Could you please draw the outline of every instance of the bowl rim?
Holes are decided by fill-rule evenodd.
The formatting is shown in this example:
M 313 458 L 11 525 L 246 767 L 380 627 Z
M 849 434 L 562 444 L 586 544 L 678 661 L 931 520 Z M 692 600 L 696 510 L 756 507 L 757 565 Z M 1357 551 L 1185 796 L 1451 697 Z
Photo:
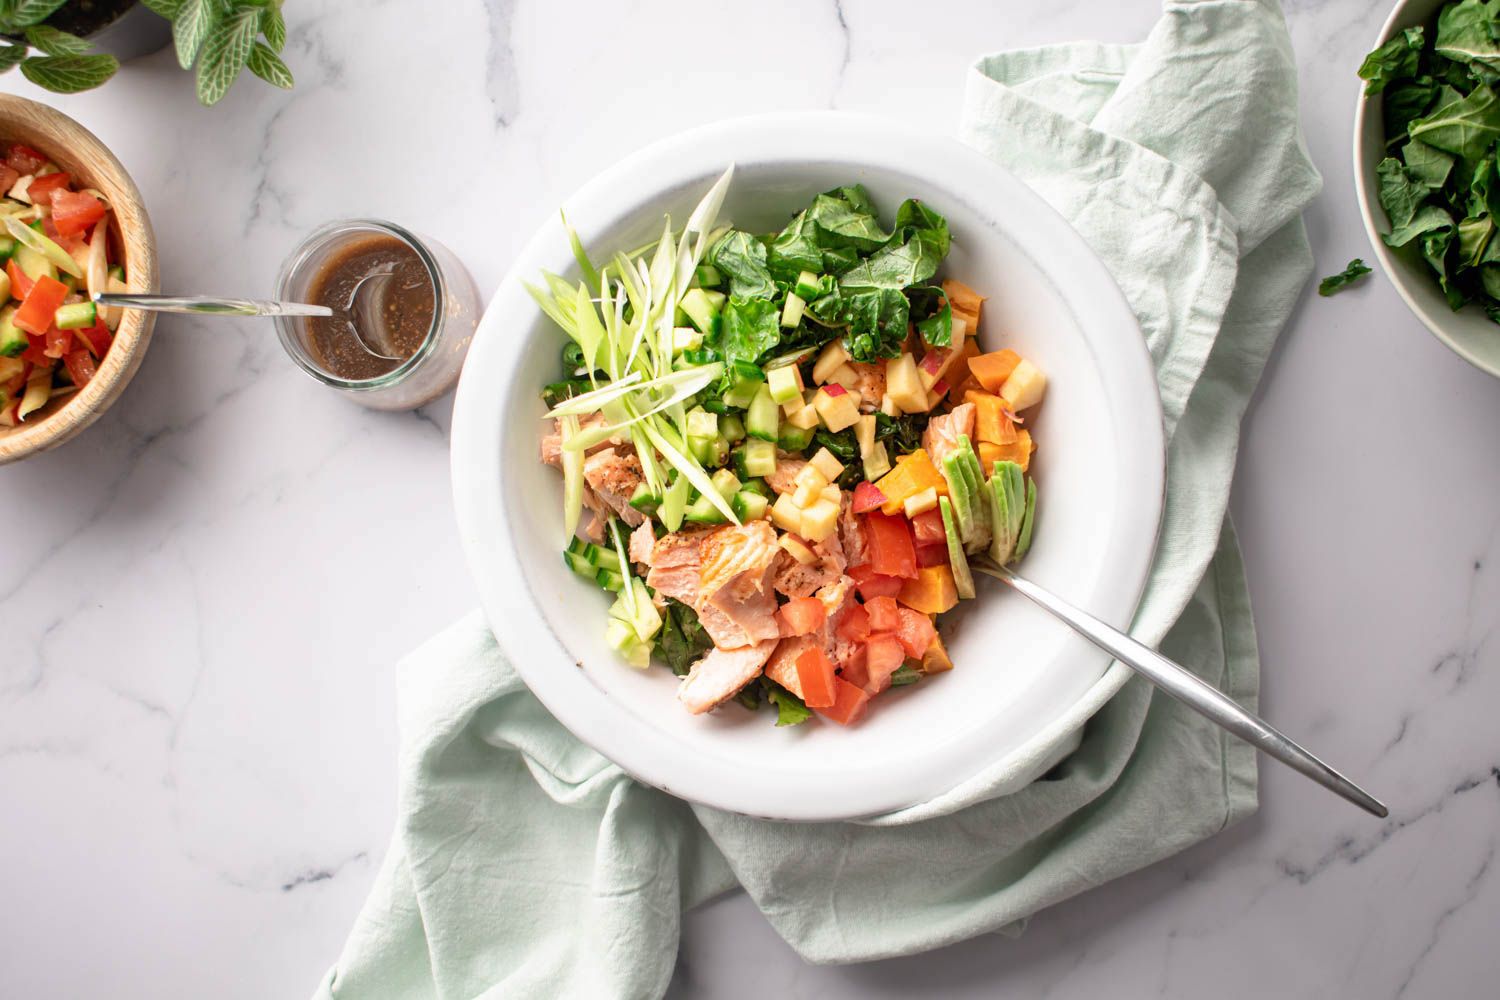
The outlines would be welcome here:
M 456 396 L 451 447 L 454 500 L 462 546 L 492 632 L 520 676 L 545 707 L 577 738 L 643 782 L 685 799 L 742 814 L 792 821 L 853 820 L 930 802 L 977 775 L 1014 761 L 1034 760 L 1062 734 L 1082 726 L 1128 676 L 1101 656 L 1096 675 L 1068 707 L 1039 723 L 1006 751 L 974 760 L 967 771 L 921 787 L 893 780 L 894 788 L 791 788 L 742 773 L 727 781 L 721 762 L 682 754 L 680 741 L 636 719 L 592 685 L 544 621 L 538 595 L 526 585 L 511 534 L 501 453 L 508 430 L 500 420 L 517 388 L 504 373 L 523 339 L 502 336 L 503 318 L 530 300 L 520 283 L 540 266 L 555 266 L 568 252 L 563 228 L 555 217 L 542 225 L 516 259 L 492 298 L 474 340 Z M 790 112 L 733 119 L 699 127 L 659 141 L 609 167 L 566 201 L 568 218 L 599 232 L 633 216 L 637 200 L 623 201 L 616 192 L 642 189 L 641 174 L 648 174 L 651 196 L 703 179 L 710 158 L 721 168 L 734 158 L 747 165 L 854 162 L 920 176 L 925 173 L 964 178 L 963 191 L 981 191 L 987 204 L 1026 205 L 1040 226 L 1041 246 L 1028 248 L 1038 269 L 1048 276 L 1066 275 L 1075 289 L 1065 300 L 1081 330 L 1123 331 L 1088 341 L 1113 384 L 1132 387 L 1108 413 L 1122 445 L 1139 458 L 1138 492 L 1122 492 L 1107 543 L 1115 562 L 1105 559 L 1091 610 L 1117 625 L 1129 625 L 1149 576 L 1164 508 L 1166 445 L 1154 364 L 1136 316 L 1101 260 L 1063 217 L 1013 174 L 958 141 L 885 118 L 836 112 Z M 976 223 L 995 225 L 981 213 Z
M 1408 277 L 1397 265 L 1396 254 L 1384 243 L 1382 228 L 1383 213 L 1377 218 L 1378 202 L 1366 181 L 1366 165 L 1363 147 L 1367 129 L 1384 127 L 1375 109 L 1382 103 L 1383 94 L 1367 95 L 1362 82 L 1357 95 L 1352 140 L 1352 163 L 1356 197 L 1365 231 L 1374 255 L 1388 279 L 1411 313 L 1416 316 L 1435 338 L 1472 366 L 1492 376 L 1500 378 L 1500 363 L 1488 360 L 1470 348 L 1465 341 L 1447 331 L 1440 314 L 1436 315 L 1409 290 Z M 1415 5 L 1411 0 L 1398 0 L 1381 26 L 1375 41 L 1368 51 L 1372 51 L 1389 41 L 1405 13 Z M 1437 9 L 1447 0 L 1429 0 Z M 1500 326 L 1496 327 L 1496 335 L 1500 337 Z M 1475 308 L 1468 304 L 1465 309 Z M 1450 309 L 1448 315 L 1456 314 Z
M 131 292 L 155 292 L 158 287 L 158 258 L 154 231 L 141 193 L 123 164 L 99 138 L 73 118 L 47 104 L 10 94 L 0 94 L 0 139 L 25 139 L 8 134 L 11 120 L 32 118 L 61 133 L 62 139 L 41 141 L 53 161 L 75 173 L 85 164 L 84 175 L 122 204 L 111 206 L 124 245 L 123 213 L 128 211 L 132 221 L 132 242 L 139 245 L 138 259 L 132 259 L 126 278 Z M 155 314 L 127 309 L 102 364 L 88 384 L 55 407 L 41 411 L 40 418 L 0 433 L 0 465 L 21 460 L 64 444 L 88 427 L 112 405 L 139 368 L 154 328 Z

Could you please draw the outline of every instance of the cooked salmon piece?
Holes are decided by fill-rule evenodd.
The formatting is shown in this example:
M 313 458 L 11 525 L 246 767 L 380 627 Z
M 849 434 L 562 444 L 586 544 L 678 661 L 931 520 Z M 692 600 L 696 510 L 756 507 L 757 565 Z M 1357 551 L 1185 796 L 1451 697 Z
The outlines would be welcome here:
M 720 705 L 761 674 L 764 665 L 777 646 L 778 639 L 766 639 L 751 645 L 728 650 L 715 647 L 694 664 L 680 685 L 677 694 L 678 698 L 692 714 L 702 714 Z
M 860 407 L 863 412 L 873 412 L 878 409 L 887 390 L 886 368 L 883 363 L 866 363 L 850 361 L 847 365 L 855 372 L 856 380 L 853 390 L 860 396 Z
M 810 546 L 813 553 L 819 557 L 817 563 L 803 564 L 784 550 L 779 553 L 772 577 L 773 588 L 778 592 L 794 598 L 811 596 L 820 589 L 836 581 L 842 576 L 847 564 L 843 547 L 839 534 L 835 533 L 823 541 Z
M 819 590 L 815 596 L 824 604 L 826 611 L 824 624 L 818 629 L 805 635 L 783 639 L 764 667 L 765 675 L 801 698 L 802 690 L 795 666 L 797 657 L 807 648 L 820 647 L 839 668 L 854 650 L 855 645 L 839 638 L 835 632 L 846 610 L 852 603 L 855 591 L 854 580 L 842 575 L 837 581 Z
M 764 478 L 767 484 L 777 494 L 792 493 L 796 490 L 795 478 L 808 463 L 804 460 L 800 459 L 784 457 L 778 454 L 777 466 L 774 472 Z
M 774 616 L 777 606 L 770 577 L 777 555 L 782 551 L 777 544 L 774 530 L 767 521 L 757 520 L 742 526 L 728 525 L 712 530 L 701 546 L 702 568 L 699 582 L 700 600 L 700 619 L 718 646 L 728 648 L 746 645 L 779 636 L 779 628 Z
M 608 447 L 588 455 L 584 464 L 584 479 L 603 504 L 620 516 L 629 527 L 637 527 L 645 521 L 644 515 L 628 503 L 635 489 L 643 480 L 639 458 L 634 453 L 627 453 L 613 447 Z
M 672 532 L 656 540 L 652 549 L 649 572 L 646 579 L 647 585 L 658 592 L 695 608 L 699 605 L 702 561 L 701 547 L 704 541 L 714 529 L 697 528 Z
M 958 444 L 959 436 L 968 436 L 972 441 L 975 427 L 976 409 L 972 403 L 963 403 L 953 409 L 950 413 L 932 417 L 923 436 L 923 446 L 935 465 L 941 470 L 943 460 Z
M 542 437 L 540 450 L 542 463 L 560 467 L 562 437 L 559 423 L 554 420 L 554 430 Z M 614 436 L 587 448 L 586 454 L 590 454 L 612 446 L 618 447 L 628 439 Z M 580 430 L 603 424 L 605 420 L 602 414 L 595 413 L 580 419 Z
M 842 494 L 840 515 L 837 527 L 837 534 L 848 566 L 858 566 L 869 562 L 867 541 L 864 527 L 859 518 L 852 510 L 852 494 L 846 491 Z
M 649 523 L 643 523 L 634 530 L 629 538 L 628 553 L 631 560 L 634 564 L 650 566 L 656 539 L 654 531 Z

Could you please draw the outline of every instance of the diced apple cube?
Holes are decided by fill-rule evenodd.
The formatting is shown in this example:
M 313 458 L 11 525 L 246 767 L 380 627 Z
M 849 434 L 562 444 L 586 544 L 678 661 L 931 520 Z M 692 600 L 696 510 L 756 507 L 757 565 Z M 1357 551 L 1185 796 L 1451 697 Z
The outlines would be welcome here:
M 868 481 L 873 482 L 888 473 L 891 469 L 888 453 L 884 442 L 876 442 L 870 452 L 863 459 L 865 477 Z
M 829 479 L 816 464 L 810 462 L 797 473 L 794 479 L 794 484 L 800 487 L 806 486 L 816 491 L 820 490 L 829 483 Z
M 844 471 L 845 466 L 825 447 L 820 449 L 809 462 L 809 467 L 815 467 L 823 476 L 825 484 L 835 482 Z
M 805 430 L 817 427 L 820 421 L 819 413 L 809 401 L 800 400 L 800 406 L 797 399 L 784 405 L 787 421 L 794 427 Z
M 821 542 L 833 535 L 836 530 L 840 511 L 840 504 L 825 499 L 820 499 L 810 507 L 802 510 L 800 535 L 815 543 Z
M 823 488 L 820 494 L 821 499 L 837 504 L 841 503 L 842 496 L 840 487 L 836 484 L 831 484 Z
M 951 341 L 950 346 L 955 356 L 961 352 L 969 332 L 967 321 L 956 315 L 952 317 L 951 332 Z
M 1000 395 L 1012 412 L 1018 412 L 1039 403 L 1044 395 L 1046 384 L 1045 375 L 1029 361 L 1022 359 L 1016 366 L 1002 387 Z
M 783 534 L 778 541 L 778 545 L 787 552 L 799 563 L 803 565 L 813 565 L 819 561 L 818 556 L 800 539 L 792 534 Z
M 913 518 L 927 511 L 935 508 L 938 504 L 938 495 L 935 487 L 929 487 L 924 490 L 910 496 L 904 502 L 904 512 L 908 518 Z
M 767 381 L 772 400 L 785 406 L 795 402 L 799 410 L 804 403 L 802 396 L 803 384 L 799 367 L 795 364 L 789 364 L 767 370 Z
M 845 363 L 834 370 L 826 381 L 831 384 L 840 385 L 849 390 L 856 390 L 859 384 L 859 377 L 851 366 Z
M 874 446 L 877 427 L 876 417 L 872 414 L 862 414 L 855 426 L 855 434 L 862 458 L 868 455 Z
M 836 385 L 837 393 L 829 393 L 828 387 L 820 388 L 814 398 L 814 407 L 828 429 L 836 433 L 853 426 L 857 421 L 860 415 L 855 396 Z
M 794 503 L 800 508 L 806 508 L 816 503 L 821 496 L 822 487 L 809 484 L 797 485 L 792 495 Z
M 887 394 L 903 412 L 911 413 L 924 412 L 929 409 L 927 402 L 927 389 L 922 383 L 915 360 L 910 353 L 905 353 L 887 362 Z
M 770 519 L 775 526 L 785 531 L 798 532 L 801 526 L 802 508 L 795 503 L 791 494 L 781 494 L 770 509 Z
M 825 346 L 814 365 L 812 375 L 815 383 L 820 384 L 828 382 L 833 372 L 843 365 L 851 358 L 842 345 L 840 340 L 836 339 Z
M 880 411 L 890 417 L 897 417 L 901 415 L 901 409 L 887 392 L 882 397 L 880 405 Z

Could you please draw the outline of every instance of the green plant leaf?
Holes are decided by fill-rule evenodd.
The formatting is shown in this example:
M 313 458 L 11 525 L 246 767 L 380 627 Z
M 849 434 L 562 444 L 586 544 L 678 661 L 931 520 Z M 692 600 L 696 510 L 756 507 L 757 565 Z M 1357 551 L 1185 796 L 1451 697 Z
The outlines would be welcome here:
M 1454 158 L 1449 154 L 1416 140 L 1412 140 L 1402 149 L 1402 157 L 1409 175 L 1430 189 L 1435 191 L 1443 187 L 1454 164 Z
M 1399 160 L 1388 156 L 1377 167 L 1377 175 L 1379 182 L 1379 200 L 1389 219 L 1394 230 L 1408 225 L 1429 192 L 1425 185 L 1418 182 Z
M 206 106 L 211 106 L 223 98 L 248 61 L 259 30 L 259 11 L 252 10 L 241 12 L 217 28 L 204 43 L 198 68 L 197 88 L 199 101 Z
M 13 44 L 0 47 L 0 73 L 6 72 L 20 64 L 29 52 L 25 45 Z
M 286 39 L 286 23 L 278 3 L 272 3 L 267 5 L 261 16 L 260 28 L 269 47 L 278 55 L 283 51 Z
M 26 29 L 25 36 L 31 46 L 48 55 L 56 56 L 83 55 L 91 49 L 91 44 L 82 38 L 47 25 L 37 25 Z
M 735 293 L 724 304 L 717 346 L 726 362 L 726 371 L 732 369 L 734 361 L 755 362 L 780 342 L 779 309 L 767 298 L 747 298 Z
M 1481 86 L 1465 97 L 1451 88 L 1441 89 L 1438 105 L 1430 115 L 1411 122 L 1407 130 L 1411 138 L 1470 160 L 1478 159 L 1487 154 L 1500 135 L 1500 98 L 1489 86 Z
M 8 19 L 13 27 L 26 27 L 38 24 L 62 7 L 68 0 L 19 0 L 11 11 Z
M 1491 4 L 1478 0 L 1464 0 L 1445 6 L 1439 16 L 1434 47 L 1436 52 L 1455 62 L 1469 64 L 1476 63 L 1491 69 L 1500 69 L 1500 42 L 1496 39 L 1500 30 L 1500 22 L 1491 9 Z
M 148 9 L 162 17 L 169 20 L 175 20 L 185 4 L 186 0 L 140 0 Z
M 1359 77 L 1368 81 L 1364 93 L 1371 95 L 1378 93 L 1391 83 L 1397 80 L 1415 76 L 1424 39 L 1424 33 L 1421 26 L 1407 29 L 1379 48 L 1368 54 L 1358 70 Z
M 737 230 L 731 230 L 715 244 L 708 254 L 709 263 L 730 277 L 730 294 L 744 298 L 774 298 L 778 292 L 767 266 L 767 254 L 765 245 L 753 235 Z
M 1446 229 L 1451 231 L 1453 224 L 1452 216 L 1446 210 L 1434 205 L 1425 205 L 1406 223 L 1395 228 L 1382 239 L 1391 247 L 1402 247 L 1418 237 L 1434 231 Z
M 283 89 L 291 89 L 295 84 L 290 70 L 278 55 L 263 42 L 255 42 L 248 61 L 248 68 L 257 76 L 269 83 Z
M 33 83 L 55 93 L 74 93 L 98 87 L 112 77 L 119 67 L 119 63 L 113 56 L 102 54 L 85 55 L 53 56 L 28 58 L 21 63 L 21 70 L 24 76 Z
M 206 40 L 214 30 L 219 11 L 215 0 L 183 0 L 173 19 L 174 42 L 179 64 L 184 69 L 191 69 Z
M 1348 287 L 1372 271 L 1361 259 L 1355 257 L 1342 272 L 1323 278 L 1318 285 L 1318 294 L 1325 297 L 1330 296 Z

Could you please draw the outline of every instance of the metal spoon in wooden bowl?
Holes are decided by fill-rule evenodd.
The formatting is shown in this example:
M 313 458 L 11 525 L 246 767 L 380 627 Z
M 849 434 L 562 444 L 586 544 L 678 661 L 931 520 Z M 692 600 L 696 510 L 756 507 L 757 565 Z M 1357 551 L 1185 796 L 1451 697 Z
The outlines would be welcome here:
M 393 361 L 405 361 L 405 357 L 392 353 L 389 344 L 376 345 L 366 333 L 374 330 L 374 336 L 384 337 L 385 328 L 378 317 L 392 272 L 377 272 L 361 278 L 352 291 L 347 308 L 337 310 L 327 306 L 305 303 L 202 296 L 175 296 L 154 294 L 94 293 L 91 297 L 97 306 L 133 308 L 156 312 L 204 315 L 266 317 L 329 317 L 342 319 L 349 324 L 362 347 L 374 356 Z

